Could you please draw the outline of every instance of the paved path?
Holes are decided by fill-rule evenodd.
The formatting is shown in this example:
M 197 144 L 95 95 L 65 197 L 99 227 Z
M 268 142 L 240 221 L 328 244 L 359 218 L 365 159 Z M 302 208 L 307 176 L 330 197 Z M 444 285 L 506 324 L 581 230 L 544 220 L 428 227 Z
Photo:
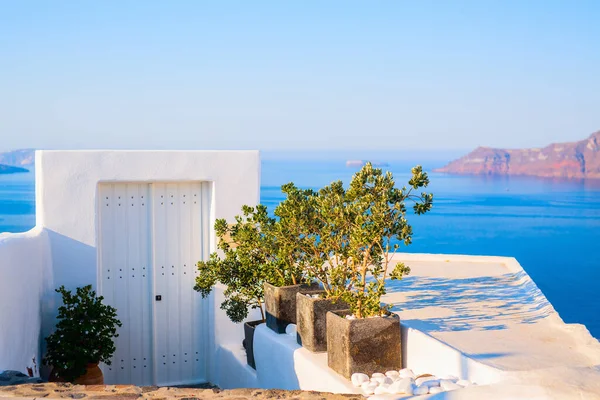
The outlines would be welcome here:
M 94 400 L 131 399 L 168 399 L 231 400 L 287 399 L 292 400 L 364 400 L 363 396 L 300 391 L 269 390 L 257 389 L 236 389 L 230 390 L 208 389 L 180 388 L 166 387 L 162 388 L 154 387 L 139 387 L 127 385 L 93 385 L 89 386 L 60 383 L 44 383 L 42 384 L 28 384 L 0 387 L 0 399 L 7 398 L 33 399 L 38 398 L 64 398 Z

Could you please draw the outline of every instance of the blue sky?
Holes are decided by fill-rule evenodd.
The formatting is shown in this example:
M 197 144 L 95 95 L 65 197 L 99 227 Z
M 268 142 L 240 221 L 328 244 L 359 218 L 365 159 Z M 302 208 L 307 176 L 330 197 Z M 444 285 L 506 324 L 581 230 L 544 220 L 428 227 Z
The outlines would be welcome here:
M 439 1 L 131 1 L 51 1 L 3 0 L 0 11 L 0 150 L 24 147 L 49 148 L 245 148 L 297 150 L 331 149 L 363 151 L 467 150 L 480 145 L 504 147 L 542 146 L 551 142 L 582 139 L 600 127 L 600 1 L 507 0 Z

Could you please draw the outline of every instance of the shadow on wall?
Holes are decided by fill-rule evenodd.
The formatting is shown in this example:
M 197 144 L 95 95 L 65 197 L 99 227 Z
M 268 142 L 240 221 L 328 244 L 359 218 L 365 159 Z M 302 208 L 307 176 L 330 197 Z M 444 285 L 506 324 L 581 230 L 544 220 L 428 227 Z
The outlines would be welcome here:
M 48 280 L 41 298 L 41 339 L 40 346 L 41 354 L 45 354 L 46 346 L 45 339 L 54 329 L 61 300 L 60 295 L 54 290 L 63 284 L 67 289 L 72 290 L 78 287 L 90 284 L 96 289 L 97 278 L 96 263 L 96 251 L 95 247 L 85 244 L 51 230 L 45 230 L 50 244 L 52 265 L 52 279 Z M 50 372 L 43 368 L 42 377 Z
M 444 308 L 446 312 L 436 314 L 443 317 L 423 318 L 420 314 L 418 319 L 403 319 L 402 324 L 427 332 L 461 331 L 468 330 L 497 330 L 506 329 L 506 323 L 531 324 L 553 313 L 553 308 L 539 289 L 524 271 L 496 276 L 490 276 L 458 279 L 410 276 L 399 280 L 390 280 L 386 283 L 387 293 L 404 293 L 404 299 L 393 304 L 392 311 L 408 311 L 434 307 Z

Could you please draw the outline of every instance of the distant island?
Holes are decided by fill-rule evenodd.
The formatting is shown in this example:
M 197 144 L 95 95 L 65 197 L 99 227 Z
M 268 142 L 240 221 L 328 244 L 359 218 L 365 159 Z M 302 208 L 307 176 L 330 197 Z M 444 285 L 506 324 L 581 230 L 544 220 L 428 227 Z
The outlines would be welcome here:
M 346 162 L 346 167 L 353 168 L 360 168 L 370 161 L 362 160 L 349 160 L 347 161 Z M 373 166 L 378 167 L 385 167 L 389 166 L 389 164 L 384 162 L 371 162 Z
M 0 163 L 8 166 L 21 167 L 25 167 L 34 165 L 35 159 L 35 149 L 19 149 L 14 151 L 2 152 L 0 154 Z
M 453 174 L 502 175 L 522 175 L 557 178 L 600 179 L 600 130 L 584 140 L 573 142 L 551 144 L 543 148 L 521 149 L 501 149 L 486 147 L 479 147 L 470 153 L 434 171 Z
M 8 174 L 19 173 L 29 172 L 29 170 L 21 167 L 17 167 L 3 164 L 0 164 L 0 175 L 4 174 Z
M 7 174 L 22 173 L 29 172 L 29 169 L 25 168 L 27 166 L 31 166 L 34 164 L 35 152 L 33 149 L 22 149 L 20 150 L 10 151 L 8 152 L 0 153 L 0 174 Z

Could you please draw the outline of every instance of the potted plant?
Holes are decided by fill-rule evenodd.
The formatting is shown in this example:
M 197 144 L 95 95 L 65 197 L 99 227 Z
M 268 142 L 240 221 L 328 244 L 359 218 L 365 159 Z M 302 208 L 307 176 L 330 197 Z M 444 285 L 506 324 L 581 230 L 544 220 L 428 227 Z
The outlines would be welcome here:
M 406 218 L 406 201 L 414 201 L 413 212 L 419 215 L 431 210 L 433 195 L 426 193 L 415 195 L 412 191 L 428 186 L 429 179 L 420 166 L 413 168 L 408 188 L 396 188 L 392 174 L 375 168 L 368 162 L 353 178 L 345 194 L 344 206 L 346 218 L 337 222 L 348 237 L 348 245 L 337 263 L 331 267 L 332 274 L 348 274 L 349 280 L 345 290 L 341 297 L 349 306 L 349 310 L 327 313 L 327 337 L 328 366 L 349 379 L 355 371 L 368 374 L 401 368 L 400 318 L 389 310 L 390 306 L 381 304 L 381 297 L 386 293 L 385 280 L 388 276 L 392 279 L 400 279 L 411 271 L 402 263 L 396 264 L 390 272 L 392 257 L 399 248 L 399 243 L 410 244 L 412 240 L 412 229 Z
M 276 214 L 296 231 L 288 237 L 293 237 L 295 246 L 300 250 L 297 264 L 301 265 L 307 278 L 320 284 L 321 289 L 296 293 L 297 342 L 312 352 L 327 351 L 326 316 L 328 311 L 344 309 L 349 306 L 339 298 L 348 276 L 331 274 L 329 264 L 336 261 L 330 257 L 340 253 L 346 246 L 347 239 L 337 225 L 333 223 L 343 217 L 343 205 L 344 191 L 342 183 L 338 181 L 316 192 L 309 189 L 300 189 L 291 184 L 286 185 L 282 188 L 287 197 L 276 209 Z
M 59 307 L 55 332 L 46 338 L 47 352 L 43 362 L 53 367 L 49 380 L 72 382 L 79 384 L 104 384 L 102 372 L 97 365 L 101 362 L 111 366 L 111 358 L 115 351 L 114 338 L 118 337 L 117 328 L 123 325 L 117 318 L 116 309 L 108 305 L 102 304 L 103 296 L 97 297 L 91 285 L 76 288 L 74 295 L 63 286 L 55 290 L 62 295 L 63 306 Z
M 215 231 L 219 239 L 217 246 L 223 253 L 222 258 L 216 253 L 211 254 L 208 261 L 202 261 L 198 263 L 199 274 L 196 279 L 195 290 L 201 293 L 202 297 L 208 297 L 217 282 L 227 286 L 224 291 L 225 300 L 221 304 L 221 309 L 225 311 L 230 320 L 235 323 L 243 322 L 247 318 L 249 309 L 260 309 L 261 320 L 246 322 L 244 326 L 245 337 L 243 344 L 246 351 L 248 365 L 255 369 L 253 341 L 255 327 L 265 321 L 264 302 L 264 285 L 267 280 L 272 279 L 270 275 L 273 271 L 271 264 L 271 236 L 264 234 L 275 221 L 268 216 L 265 206 L 259 204 L 256 208 L 247 206 L 242 207 L 243 216 L 237 216 L 234 224 L 230 225 L 223 218 L 215 221 Z
M 287 197 L 276 207 L 274 213 L 277 218 L 268 231 L 272 246 L 272 267 L 274 272 L 271 279 L 265 283 L 265 295 L 266 323 L 269 328 L 277 333 L 285 333 L 287 325 L 297 323 L 297 293 L 318 293 L 320 289 L 318 282 L 314 282 L 306 272 L 307 258 L 303 248 L 300 243 L 304 240 L 306 221 L 311 217 L 308 200 L 317 194 L 310 189 L 298 189 L 292 182 L 282 186 L 282 191 Z

